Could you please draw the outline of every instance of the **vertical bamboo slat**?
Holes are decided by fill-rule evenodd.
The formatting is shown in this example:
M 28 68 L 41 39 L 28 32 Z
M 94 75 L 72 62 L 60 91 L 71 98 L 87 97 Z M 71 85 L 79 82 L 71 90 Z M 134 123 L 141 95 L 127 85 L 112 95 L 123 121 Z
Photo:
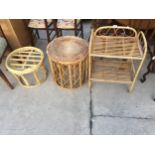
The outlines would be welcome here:
M 70 88 L 73 88 L 72 79 L 72 74 L 71 65 L 69 65 L 68 68 L 69 74 L 69 78 Z
M 61 69 L 61 65 L 59 64 L 57 64 L 58 68 L 60 81 L 60 84 L 63 88 L 63 79 Z
M 80 61 L 79 66 L 79 75 L 80 87 L 82 84 L 82 65 Z

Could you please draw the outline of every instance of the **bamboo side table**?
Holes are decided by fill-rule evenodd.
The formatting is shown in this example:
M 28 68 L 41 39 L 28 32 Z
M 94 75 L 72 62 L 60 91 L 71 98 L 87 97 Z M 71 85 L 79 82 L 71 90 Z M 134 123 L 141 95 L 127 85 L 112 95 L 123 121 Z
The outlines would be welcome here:
M 50 43 L 49 43 L 47 47 L 47 51 L 49 62 L 51 69 L 52 75 L 55 82 L 60 86 L 64 88 L 76 88 L 82 85 L 87 78 L 88 71 L 87 73 L 88 67 L 88 43 L 84 40 L 78 37 L 70 36 L 63 36 L 65 37 L 60 37 L 55 39 Z
M 145 59 L 147 51 L 147 43 L 144 35 L 143 32 L 139 32 L 138 35 L 135 29 L 129 27 L 113 26 L 104 26 L 106 27 L 101 27 L 96 30 L 97 31 L 92 30 L 89 47 L 89 85 L 91 88 L 92 81 L 117 83 L 126 84 L 127 84 L 129 88 L 130 93 L 133 89 L 139 73 Z M 135 61 L 139 62 L 138 63 L 138 68 L 135 64 Z
M 30 88 L 34 87 L 39 85 L 45 81 L 47 77 L 47 71 L 43 63 L 44 57 L 44 56 L 43 52 L 39 49 L 34 47 L 22 47 L 24 48 L 19 48 L 15 50 L 9 54 L 6 60 L 6 66 L 9 71 L 14 75 L 17 80 L 23 87 Z

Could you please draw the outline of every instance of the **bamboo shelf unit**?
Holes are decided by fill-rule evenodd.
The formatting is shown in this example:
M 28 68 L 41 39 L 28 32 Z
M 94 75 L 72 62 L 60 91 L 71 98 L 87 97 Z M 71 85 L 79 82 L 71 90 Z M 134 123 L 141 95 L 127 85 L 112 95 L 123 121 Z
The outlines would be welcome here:
M 143 32 L 142 31 L 138 33 L 137 33 L 135 29 L 129 27 L 115 26 L 104 26 L 106 27 L 101 27 L 96 30 L 97 31 L 92 30 L 90 39 L 89 50 L 89 87 L 91 87 L 92 81 L 107 82 L 118 83 L 127 84 L 129 87 L 129 91 L 132 91 L 141 68 L 146 56 L 147 50 L 147 44 L 146 39 Z M 138 65 L 137 67 L 137 62 L 135 61 L 138 61 Z

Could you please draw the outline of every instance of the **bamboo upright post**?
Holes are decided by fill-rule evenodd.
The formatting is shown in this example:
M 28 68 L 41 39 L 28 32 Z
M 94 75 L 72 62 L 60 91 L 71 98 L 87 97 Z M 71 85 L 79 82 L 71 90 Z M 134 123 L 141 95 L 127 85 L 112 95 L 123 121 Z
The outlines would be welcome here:
M 91 88 L 92 83 L 91 79 L 91 75 L 92 61 L 92 57 L 90 55 L 92 51 L 93 39 L 94 35 L 93 37 L 94 33 L 92 32 L 94 31 L 92 28 L 90 40 L 89 43 L 90 41 L 89 46 L 89 82 L 88 80 L 89 84 L 89 88 Z

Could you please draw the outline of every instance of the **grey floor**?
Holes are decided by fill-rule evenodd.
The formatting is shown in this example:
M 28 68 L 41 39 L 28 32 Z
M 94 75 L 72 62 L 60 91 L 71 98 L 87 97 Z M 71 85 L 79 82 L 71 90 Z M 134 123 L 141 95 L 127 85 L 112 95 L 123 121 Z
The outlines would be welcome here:
M 45 54 L 45 60 L 46 66 L 49 72 L 47 80 L 39 87 L 31 89 L 22 88 L 16 81 L 10 73 L 5 69 L 4 65 L 2 66 L 4 71 L 15 86 L 14 90 L 9 89 L 1 79 L 0 82 L 0 134 L 155 134 L 155 103 L 152 99 L 155 94 L 155 75 L 151 74 L 148 76 L 147 81 L 143 84 L 138 80 L 132 93 L 128 93 L 126 85 L 101 83 L 93 83 L 93 87 L 90 91 L 86 82 L 82 87 L 71 90 L 67 90 L 59 87 L 53 82 L 49 67 L 47 60 L 46 52 L 47 40 L 38 40 L 36 46 L 42 49 Z M 90 28 L 90 24 L 86 22 L 84 26 L 85 34 L 85 39 L 88 39 Z M 146 71 L 146 67 L 148 59 L 147 59 L 138 78 L 141 78 L 142 73 Z M 40 35 L 44 38 L 44 33 Z

